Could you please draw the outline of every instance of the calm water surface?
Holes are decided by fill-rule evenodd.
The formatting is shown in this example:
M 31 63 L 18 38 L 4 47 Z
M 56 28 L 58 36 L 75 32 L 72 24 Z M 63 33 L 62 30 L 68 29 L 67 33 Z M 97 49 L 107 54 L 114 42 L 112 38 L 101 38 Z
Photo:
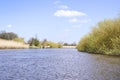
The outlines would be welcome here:
M 100 55 L 90 54 L 79 52 L 75 49 L 25 49 L 23 50 L 0 50 L 0 80 L 120 80 L 120 57 L 116 57 L 110 56 Z

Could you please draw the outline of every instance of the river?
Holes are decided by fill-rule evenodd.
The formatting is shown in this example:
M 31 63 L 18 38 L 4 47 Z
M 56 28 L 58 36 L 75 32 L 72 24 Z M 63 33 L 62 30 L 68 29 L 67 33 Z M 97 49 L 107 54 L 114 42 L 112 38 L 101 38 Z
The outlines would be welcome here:
M 20 49 L 16 50 L 0 50 L 0 80 L 120 80 L 120 57 L 110 56 L 103 55 L 91 54 L 80 52 L 79 52 L 75 49 L 23 49 L 24 50 Z

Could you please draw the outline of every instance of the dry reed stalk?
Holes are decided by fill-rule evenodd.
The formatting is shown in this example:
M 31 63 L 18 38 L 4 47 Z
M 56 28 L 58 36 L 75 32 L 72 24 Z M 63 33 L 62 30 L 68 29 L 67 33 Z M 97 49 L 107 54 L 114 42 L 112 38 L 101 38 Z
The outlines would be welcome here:
M 19 49 L 24 48 L 29 48 L 29 45 L 23 43 L 17 42 L 10 40 L 6 40 L 0 39 L 0 49 L 17 49 L 21 48 Z

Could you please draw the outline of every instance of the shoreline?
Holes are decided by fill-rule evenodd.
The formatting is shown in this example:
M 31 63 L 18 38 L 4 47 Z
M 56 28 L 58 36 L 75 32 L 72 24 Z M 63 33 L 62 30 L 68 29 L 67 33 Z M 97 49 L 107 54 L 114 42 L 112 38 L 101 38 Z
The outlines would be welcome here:
M 0 39 L 0 49 L 22 49 L 29 48 L 29 46 L 30 45 L 26 44 L 23 43 L 10 40 L 8 40 Z

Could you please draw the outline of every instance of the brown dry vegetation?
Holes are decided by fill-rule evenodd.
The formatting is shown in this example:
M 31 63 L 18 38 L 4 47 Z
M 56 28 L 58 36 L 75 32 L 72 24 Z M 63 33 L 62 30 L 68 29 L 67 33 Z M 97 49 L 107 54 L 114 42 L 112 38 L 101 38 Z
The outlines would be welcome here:
M 0 39 L 0 49 L 18 49 L 29 48 L 29 45 L 23 43 L 10 40 L 6 40 Z

